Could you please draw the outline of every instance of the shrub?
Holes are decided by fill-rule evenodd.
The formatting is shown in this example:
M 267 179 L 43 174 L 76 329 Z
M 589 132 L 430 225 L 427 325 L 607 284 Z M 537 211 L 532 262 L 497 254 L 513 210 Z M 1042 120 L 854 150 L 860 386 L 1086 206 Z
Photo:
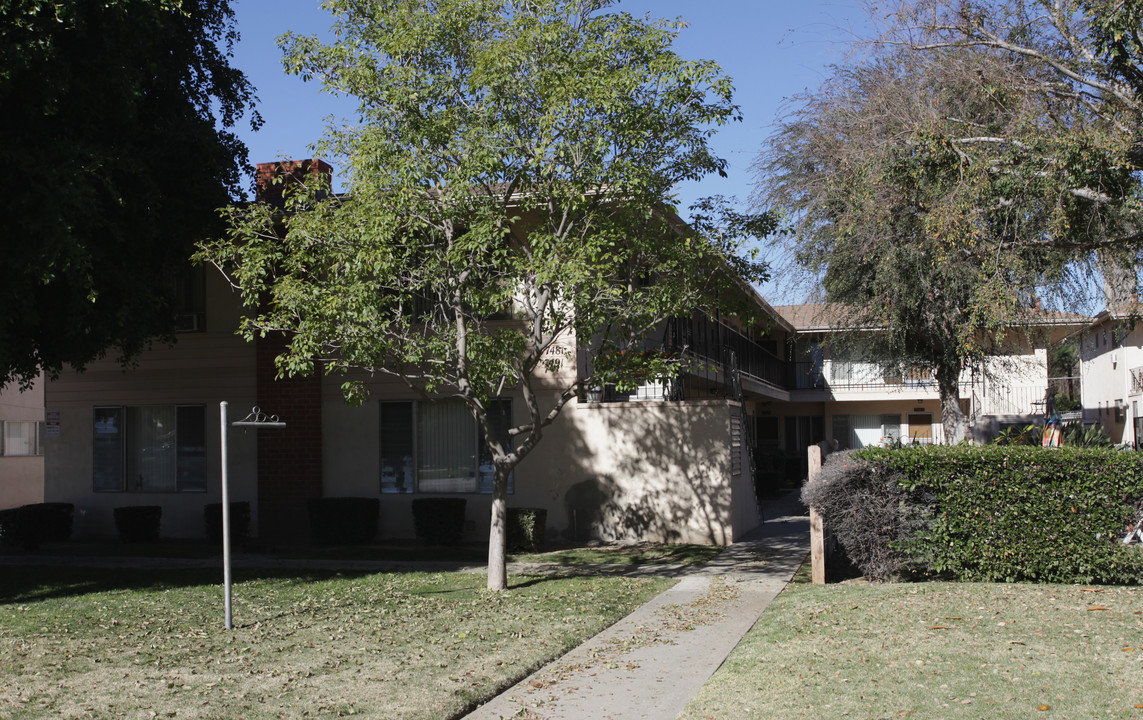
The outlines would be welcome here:
M 376 498 L 353 497 L 312 498 L 308 503 L 308 510 L 312 542 L 316 544 L 330 545 L 363 544 L 371 542 L 377 536 L 380 501 Z
M 849 561 L 866 577 L 877 580 L 885 580 L 904 572 L 909 564 L 907 555 L 898 549 L 897 545 L 911 536 L 917 521 L 913 514 L 902 512 L 906 494 L 899 483 L 900 474 L 847 451 L 828 455 L 819 477 L 803 486 L 802 502 L 821 513 L 826 531 L 837 540 Z M 830 559 L 829 565 L 846 565 L 845 557 Z
M 0 538 L 7 544 L 20 546 L 30 550 L 36 550 L 42 542 L 58 542 L 67 540 L 71 536 L 73 521 L 74 506 L 70 503 L 40 503 L 27 505 L 16 508 L 0 511 Z
M 251 507 L 249 502 L 244 501 L 230 503 L 230 533 L 232 542 L 236 541 L 241 542 L 248 538 L 251 518 Z M 221 542 L 222 536 L 222 503 L 209 503 L 204 506 L 204 521 L 207 539 L 213 542 Z
M 992 445 L 983 447 L 914 446 L 896 450 L 869 448 L 827 464 L 821 479 L 805 491 L 806 503 L 816 507 L 865 575 L 883 578 L 888 568 L 919 567 L 962 580 L 1003 581 L 1138 583 L 1143 575 L 1143 553 L 1118 542 L 1134 519 L 1135 507 L 1143 497 L 1143 455 L 1109 449 L 1010 447 Z
M 508 508 L 507 515 L 506 541 L 508 551 L 514 551 L 534 552 L 544 544 L 546 532 L 546 520 L 547 510 L 542 508 Z
M 118 536 L 121 541 L 131 543 L 143 543 L 156 542 L 159 537 L 159 533 L 162 508 L 158 506 L 127 506 L 115 508 L 113 512 L 114 521 Z
M 897 469 L 906 476 L 906 488 L 931 493 L 936 499 L 925 528 L 908 541 L 907 552 L 924 559 L 932 570 L 968 580 L 1003 581 L 1138 583 L 1143 572 L 1143 554 L 1118 542 L 1134 518 L 1134 505 L 1143 495 L 1143 455 L 1107 449 L 1083 448 L 992 448 L 931 448 L 926 451 L 879 457 L 875 451 L 867 456 Z
M 463 536 L 466 501 L 464 498 L 421 498 L 412 501 L 412 510 L 416 537 L 431 545 L 454 545 L 459 543 Z

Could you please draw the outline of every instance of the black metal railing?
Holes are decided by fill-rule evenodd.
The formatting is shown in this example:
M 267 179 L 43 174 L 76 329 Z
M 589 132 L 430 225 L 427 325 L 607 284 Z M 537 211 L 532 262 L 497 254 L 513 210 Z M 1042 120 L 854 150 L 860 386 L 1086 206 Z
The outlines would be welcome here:
M 659 350 L 678 355 L 683 359 L 684 371 L 677 377 L 659 381 L 656 398 L 644 397 L 638 392 L 620 392 L 611 387 L 598 387 L 588 391 L 584 398 L 590 402 L 618 402 L 643 399 L 681 400 L 691 398 L 694 392 L 701 392 L 703 397 L 709 397 L 711 383 L 705 381 L 714 379 L 728 397 L 740 397 L 742 377 L 783 389 L 789 388 L 790 375 L 786 362 L 733 328 L 710 318 L 701 312 L 688 317 L 671 319 L 665 323 L 660 333 L 646 341 L 641 349 L 649 351 Z M 589 377 L 593 371 L 590 353 L 581 350 L 578 362 L 580 377 Z M 700 378 L 704 380 L 695 387 L 688 387 Z
M 725 373 L 726 369 L 734 365 L 742 375 L 784 390 L 789 387 L 787 363 L 730 326 L 713 319 L 703 313 L 696 313 L 689 317 L 672 319 L 667 323 L 663 340 L 663 348 L 672 352 L 682 352 L 697 360 L 706 362 Z

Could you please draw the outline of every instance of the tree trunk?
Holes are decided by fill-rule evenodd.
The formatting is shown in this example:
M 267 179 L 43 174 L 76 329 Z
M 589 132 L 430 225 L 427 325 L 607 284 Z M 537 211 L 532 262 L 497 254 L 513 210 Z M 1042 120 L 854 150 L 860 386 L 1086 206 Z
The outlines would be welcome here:
M 956 445 L 964 440 L 966 428 L 964 414 L 961 408 L 959 394 L 959 371 L 954 378 L 944 377 L 945 373 L 938 373 L 938 381 L 941 406 L 941 417 L 944 434 L 944 443 L 950 445 Z
M 487 589 L 491 591 L 504 591 L 507 587 L 506 551 L 507 479 L 510 470 L 497 464 L 495 468 L 491 514 L 488 554 L 487 581 Z

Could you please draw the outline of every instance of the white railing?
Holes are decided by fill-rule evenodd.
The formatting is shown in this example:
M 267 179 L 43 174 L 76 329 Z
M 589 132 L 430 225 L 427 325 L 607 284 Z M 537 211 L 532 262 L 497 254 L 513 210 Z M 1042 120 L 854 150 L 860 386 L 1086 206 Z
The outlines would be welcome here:
M 1000 386 L 990 385 L 985 392 L 978 392 L 979 406 L 978 413 L 985 415 L 1040 415 L 1044 414 L 1046 387 L 1041 385 L 1023 386 Z

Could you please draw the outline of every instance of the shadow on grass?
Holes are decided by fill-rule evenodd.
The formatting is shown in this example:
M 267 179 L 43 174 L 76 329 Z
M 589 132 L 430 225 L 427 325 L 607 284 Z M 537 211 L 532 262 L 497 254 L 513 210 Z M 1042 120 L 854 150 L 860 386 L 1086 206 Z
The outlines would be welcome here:
M 221 587 L 223 580 L 221 568 L 165 569 L 151 569 L 42 567 L 5 567 L 0 574 L 0 604 L 10 604 L 41 601 L 57 598 L 78 597 L 86 594 L 123 591 L 159 591 L 170 589 L 217 586 Z M 288 568 L 267 569 L 235 569 L 232 578 L 235 583 L 254 580 L 285 580 L 298 583 L 318 582 L 338 578 L 355 578 L 376 574 L 376 571 L 323 570 Z

